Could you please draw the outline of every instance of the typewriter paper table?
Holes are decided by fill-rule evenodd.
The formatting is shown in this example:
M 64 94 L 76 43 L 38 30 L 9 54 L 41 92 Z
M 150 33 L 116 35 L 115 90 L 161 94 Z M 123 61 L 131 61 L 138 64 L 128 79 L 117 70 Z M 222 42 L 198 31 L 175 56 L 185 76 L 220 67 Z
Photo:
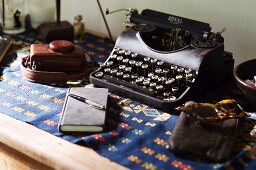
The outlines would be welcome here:
M 255 136 L 255 121 L 249 119 L 242 122 L 239 135 L 231 159 L 223 163 L 209 163 L 196 160 L 189 158 L 180 157 L 170 152 L 166 149 L 169 140 L 178 117 L 177 115 L 169 114 L 132 100 L 128 100 L 116 95 L 110 95 L 110 104 L 107 112 L 106 127 L 106 131 L 97 134 L 78 136 L 63 134 L 58 132 L 57 125 L 67 89 L 67 87 L 48 86 L 29 82 L 22 78 L 19 67 L 19 60 L 21 59 L 16 57 L 16 50 L 36 42 L 33 35 L 19 35 L 15 37 L 15 46 L 6 59 L 2 62 L 2 72 L 0 85 L 0 131 L 1 152 L 0 169 L 5 169 L 10 167 L 21 169 L 29 168 L 33 169 L 48 169 L 48 167 L 59 169 L 84 169 L 87 167 L 93 169 L 102 169 L 104 168 L 115 169 L 126 167 L 133 169 L 221 169 L 229 168 L 239 169 L 255 169 L 256 165 L 254 147 L 256 143 Z M 86 44 L 81 44 L 86 51 L 97 61 L 103 61 L 111 52 L 113 45 L 107 40 L 88 34 Z M 236 98 L 241 105 L 247 105 L 237 87 L 230 87 L 228 84 L 209 93 L 210 98 L 206 98 L 200 97 L 200 100 L 216 102 L 220 99 L 227 98 Z M 88 147 L 83 147 L 72 143 L 81 143 Z M 36 160 L 36 163 L 29 164 L 30 162 Z M 220 98 L 212 98 L 217 95 Z M 231 81 L 230 85 L 235 85 Z

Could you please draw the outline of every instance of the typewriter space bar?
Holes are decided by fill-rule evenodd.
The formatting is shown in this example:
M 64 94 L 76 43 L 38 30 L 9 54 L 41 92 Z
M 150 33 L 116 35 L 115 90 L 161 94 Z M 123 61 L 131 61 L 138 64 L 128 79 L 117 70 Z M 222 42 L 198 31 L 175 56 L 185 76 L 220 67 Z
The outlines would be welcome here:
M 102 78 L 104 79 L 111 83 L 122 86 L 123 87 L 136 91 L 140 93 L 154 97 L 155 96 L 155 92 L 154 91 L 150 91 L 147 89 L 132 83 L 125 81 L 122 80 L 108 75 L 106 75 Z

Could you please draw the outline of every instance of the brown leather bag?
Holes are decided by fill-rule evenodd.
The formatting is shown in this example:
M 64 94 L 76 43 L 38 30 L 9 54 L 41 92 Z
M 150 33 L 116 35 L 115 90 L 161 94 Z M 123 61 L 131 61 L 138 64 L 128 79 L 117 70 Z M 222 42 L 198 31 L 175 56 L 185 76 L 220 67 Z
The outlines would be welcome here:
M 88 58 L 81 47 L 72 43 L 68 41 L 62 40 L 52 41 L 50 44 L 32 44 L 30 48 L 30 55 L 22 58 L 21 65 L 21 72 L 24 77 L 31 82 L 35 82 L 47 84 L 52 83 L 65 83 L 68 81 L 73 81 L 82 79 L 86 75 L 88 74 L 86 66 L 86 58 Z

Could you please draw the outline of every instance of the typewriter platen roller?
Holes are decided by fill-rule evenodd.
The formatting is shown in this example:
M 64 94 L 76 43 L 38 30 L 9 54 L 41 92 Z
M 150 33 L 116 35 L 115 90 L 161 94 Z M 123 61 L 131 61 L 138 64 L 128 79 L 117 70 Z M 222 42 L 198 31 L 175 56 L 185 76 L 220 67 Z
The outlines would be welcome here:
M 224 51 L 224 40 L 220 34 L 209 32 L 210 28 L 208 24 L 183 18 L 176 18 L 176 24 L 170 23 L 170 17 L 174 21 L 171 15 L 150 10 L 144 10 L 141 15 L 135 14 L 131 18 L 135 24 L 131 27 L 123 31 L 117 40 L 114 48 L 105 63 L 95 72 L 91 74 L 90 79 L 93 84 L 97 86 L 109 88 L 110 91 L 125 97 L 129 97 L 136 100 L 167 112 L 171 110 L 178 104 L 186 100 L 191 99 L 208 90 L 214 88 L 228 77 L 232 75 L 233 66 L 234 62 L 231 54 Z M 156 13 L 155 18 L 148 14 Z

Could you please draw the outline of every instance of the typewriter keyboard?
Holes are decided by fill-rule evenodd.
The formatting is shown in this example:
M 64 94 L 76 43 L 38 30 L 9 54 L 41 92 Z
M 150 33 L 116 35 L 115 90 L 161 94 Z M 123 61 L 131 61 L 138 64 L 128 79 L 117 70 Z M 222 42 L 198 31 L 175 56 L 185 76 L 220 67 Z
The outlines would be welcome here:
M 112 53 L 109 57 L 107 61 L 103 64 L 101 66 L 94 75 L 95 77 L 117 85 L 126 87 L 130 89 L 161 100 L 170 101 L 174 101 L 186 91 L 192 84 L 194 82 L 197 75 L 197 72 L 193 70 L 159 60 L 145 56 L 140 55 L 136 53 L 122 49 L 114 48 Z

